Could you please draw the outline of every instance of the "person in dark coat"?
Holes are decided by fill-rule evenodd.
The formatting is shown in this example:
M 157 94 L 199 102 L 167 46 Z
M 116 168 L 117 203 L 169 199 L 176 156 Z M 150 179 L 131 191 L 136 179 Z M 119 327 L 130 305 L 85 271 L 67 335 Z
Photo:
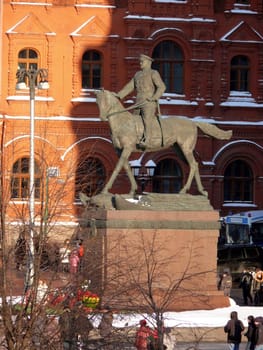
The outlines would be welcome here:
M 242 322 L 238 318 L 238 314 L 236 311 L 232 311 L 230 315 L 230 319 L 227 323 L 224 328 L 225 333 L 227 333 L 227 341 L 229 345 L 229 350 L 239 350 L 239 346 L 241 342 L 242 334 L 245 328 Z
M 256 332 L 256 343 L 255 350 L 263 350 L 263 317 L 257 317 L 255 318 Z
M 60 332 L 63 345 L 63 350 L 72 350 L 74 349 L 75 339 L 75 331 L 76 333 L 75 324 L 75 317 L 73 312 L 67 307 L 65 307 L 59 319 Z
M 242 292 L 243 296 L 244 305 L 248 305 L 248 299 L 252 305 L 253 302 L 253 298 L 251 293 L 252 289 L 252 283 L 253 277 L 251 273 L 249 271 L 245 270 L 244 270 L 241 278 L 240 287 L 242 288 Z
M 104 312 L 100 323 L 98 328 L 99 330 L 99 332 L 102 338 L 109 338 L 112 332 L 113 317 L 113 313 L 107 305 L 105 308 L 105 312 Z
M 256 337 L 256 328 L 254 316 L 250 315 L 249 317 L 248 315 L 248 328 L 245 334 L 243 334 L 247 337 L 247 341 L 246 350 L 253 350 L 255 349 Z
M 19 236 L 16 242 L 15 249 L 15 258 L 16 268 L 17 270 L 21 270 L 25 262 L 27 251 L 27 242 L 25 237 L 25 233 L 23 230 L 19 235 Z
M 75 334 L 75 339 L 81 339 L 81 340 L 84 344 L 84 345 L 88 343 L 89 339 L 89 336 L 90 332 L 93 328 L 93 326 L 87 315 L 84 311 L 81 310 L 81 308 L 78 308 L 75 313 L 74 326 L 76 331 Z

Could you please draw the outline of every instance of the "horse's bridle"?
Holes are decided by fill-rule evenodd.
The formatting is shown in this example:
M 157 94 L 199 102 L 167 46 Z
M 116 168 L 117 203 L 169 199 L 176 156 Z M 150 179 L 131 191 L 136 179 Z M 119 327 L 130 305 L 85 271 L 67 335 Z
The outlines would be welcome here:
M 141 107 L 147 103 L 146 99 L 145 101 L 138 103 L 135 104 L 129 107 L 122 109 L 123 110 L 113 112 L 107 115 L 109 116 L 107 116 L 108 118 L 111 117 L 113 115 L 121 113 L 135 109 L 139 108 Z

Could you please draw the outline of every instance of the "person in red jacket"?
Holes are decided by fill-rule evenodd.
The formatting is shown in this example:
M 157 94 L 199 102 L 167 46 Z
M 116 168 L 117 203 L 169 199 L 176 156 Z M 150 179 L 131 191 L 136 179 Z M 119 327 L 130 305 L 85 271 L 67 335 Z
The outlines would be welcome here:
M 147 350 L 147 347 L 150 341 L 150 336 L 152 335 L 152 331 L 148 325 L 147 324 L 146 320 L 141 320 L 140 322 L 140 326 L 136 333 L 136 335 L 135 346 L 137 350 Z
M 84 252 L 83 242 L 81 239 L 78 243 L 78 251 L 79 261 L 80 259 L 79 264 L 79 271 L 81 272 L 83 270 L 83 266 Z

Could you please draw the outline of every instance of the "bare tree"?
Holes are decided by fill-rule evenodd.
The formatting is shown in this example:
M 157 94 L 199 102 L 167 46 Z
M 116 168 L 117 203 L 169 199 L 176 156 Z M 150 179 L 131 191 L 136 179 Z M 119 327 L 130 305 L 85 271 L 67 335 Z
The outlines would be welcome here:
M 51 236 L 56 232 L 56 224 L 60 217 L 68 213 L 68 201 L 74 199 L 76 182 L 75 170 L 81 163 L 68 162 L 68 168 L 57 177 L 52 177 L 52 171 L 56 169 L 51 165 L 59 163 L 57 159 L 49 158 L 47 167 L 46 156 L 47 152 L 44 147 L 37 149 L 38 159 L 42 159 L 37 170 L 37 181 L 35 185 L 38 198 L 35 208 L 35 221 L 33 237 L 30 237 L 28 232 L 30 228 L 28 224 L 29 208 L 27 197 L 29 193 L 25 186 L 24 191 L 25 200 L 18 205 L 11 197 L 13 186 L 16 182 L 15 175 L 6 176 L 6 158 L 4 145 L 5 131 L 5 126 L 3 122 L 1 131 L 0 194 L 1 242 L 0 263 L 0 287 L 2 326 L 0 330 L 0 349 L 16 350 L 43 349 L 61 349 L 60 329 L 58 323 L 58 317 L 63 311 L 64 306 L 75 296 L 80 284 L 85 277 L 81 273 L 78 279 L 73 282 L 71 278 L 67 277 L 58 291 L 54 290 L 55 282 L 61 278 L 61 274 L 57 267 L 59 263 L 55 243 Z M 7 210 L 12 211 L 18 225 L 11 228 L 18 236 L 19 232 L 26 237 L 25 255 L 25 267 L 26 275 L 32 275 L 32 279 L 25 277 L 25 287 L 17 299 L 13 294 L 14 289 L 12 284 L 16 282 L 10 280 L 9 274 L 14 256 L 14 248 L 13 241 L 10 241 L 10 231 L 7 220 Z M 63 303 L 53 303 L 58 294 L 66 294 Z M 48 277 L 45 281 L 45 287 L 40 287 L 46 268 L 48 268 Z M 91 162 L 90 169 L 86 166 L 86 171 L 92 173 L 95 168 Z M 90 312 L 87 317 L 92 318 L 94 313 Z M 29 261 L 33 267 L 27 266 Z M 86 157 L 92 156 L 92 151 Z M 81 308 L 76 314 L 81 314 Z M 74 232 L 70 232 L 73 237 Z

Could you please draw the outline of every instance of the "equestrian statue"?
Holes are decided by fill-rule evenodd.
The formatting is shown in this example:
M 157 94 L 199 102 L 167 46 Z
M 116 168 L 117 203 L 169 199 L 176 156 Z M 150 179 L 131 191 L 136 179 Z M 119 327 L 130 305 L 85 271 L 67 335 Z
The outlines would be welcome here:
M 205 191 L 202 185 L 199 171 L 199 167 L 193 153 L 196 145 L 199 129 L 206 135 L 222 140 L 227 140 L 231 138 L 232 134 L 231 130 L 225 131 L 212 124 L 179 116 L 161 117 L 158 101 L 165 90 L 165 86 L 159 74 L 156 70 L 151 69 L 152 60 L 149 56 L 143 55 L 139 57 L 141 69 L 119 93 L 112 92 L 105 90 L 99 90 L 96 94 L 96 100 L 100 114 L 100 118 L 104 121 L 108 121 L 110 126 L 113 144 L 120 154 L 120 156 L 115 168 L 109 180 L 102 191 L 102 194 L 108 194 L 115 180 L 122 168 L 124 168 L 128 176 L 131 186 L 129 195 L 134 196 L 137 189 L 137 184 L 129 164 L 129 158 L 132 152 L 156 152 L 171 147 L 179 147 L 190 169 L 187 181 L 179 193 L 184 194 L 190 189 L 193 179 L 195 179 L 199 193 L 207 197 L 207 191 Z M 137 96 L 135 105 L 125 109 L 120 100 L 136 89 Z M 133 109 L 133 114 L 129 111 Z

